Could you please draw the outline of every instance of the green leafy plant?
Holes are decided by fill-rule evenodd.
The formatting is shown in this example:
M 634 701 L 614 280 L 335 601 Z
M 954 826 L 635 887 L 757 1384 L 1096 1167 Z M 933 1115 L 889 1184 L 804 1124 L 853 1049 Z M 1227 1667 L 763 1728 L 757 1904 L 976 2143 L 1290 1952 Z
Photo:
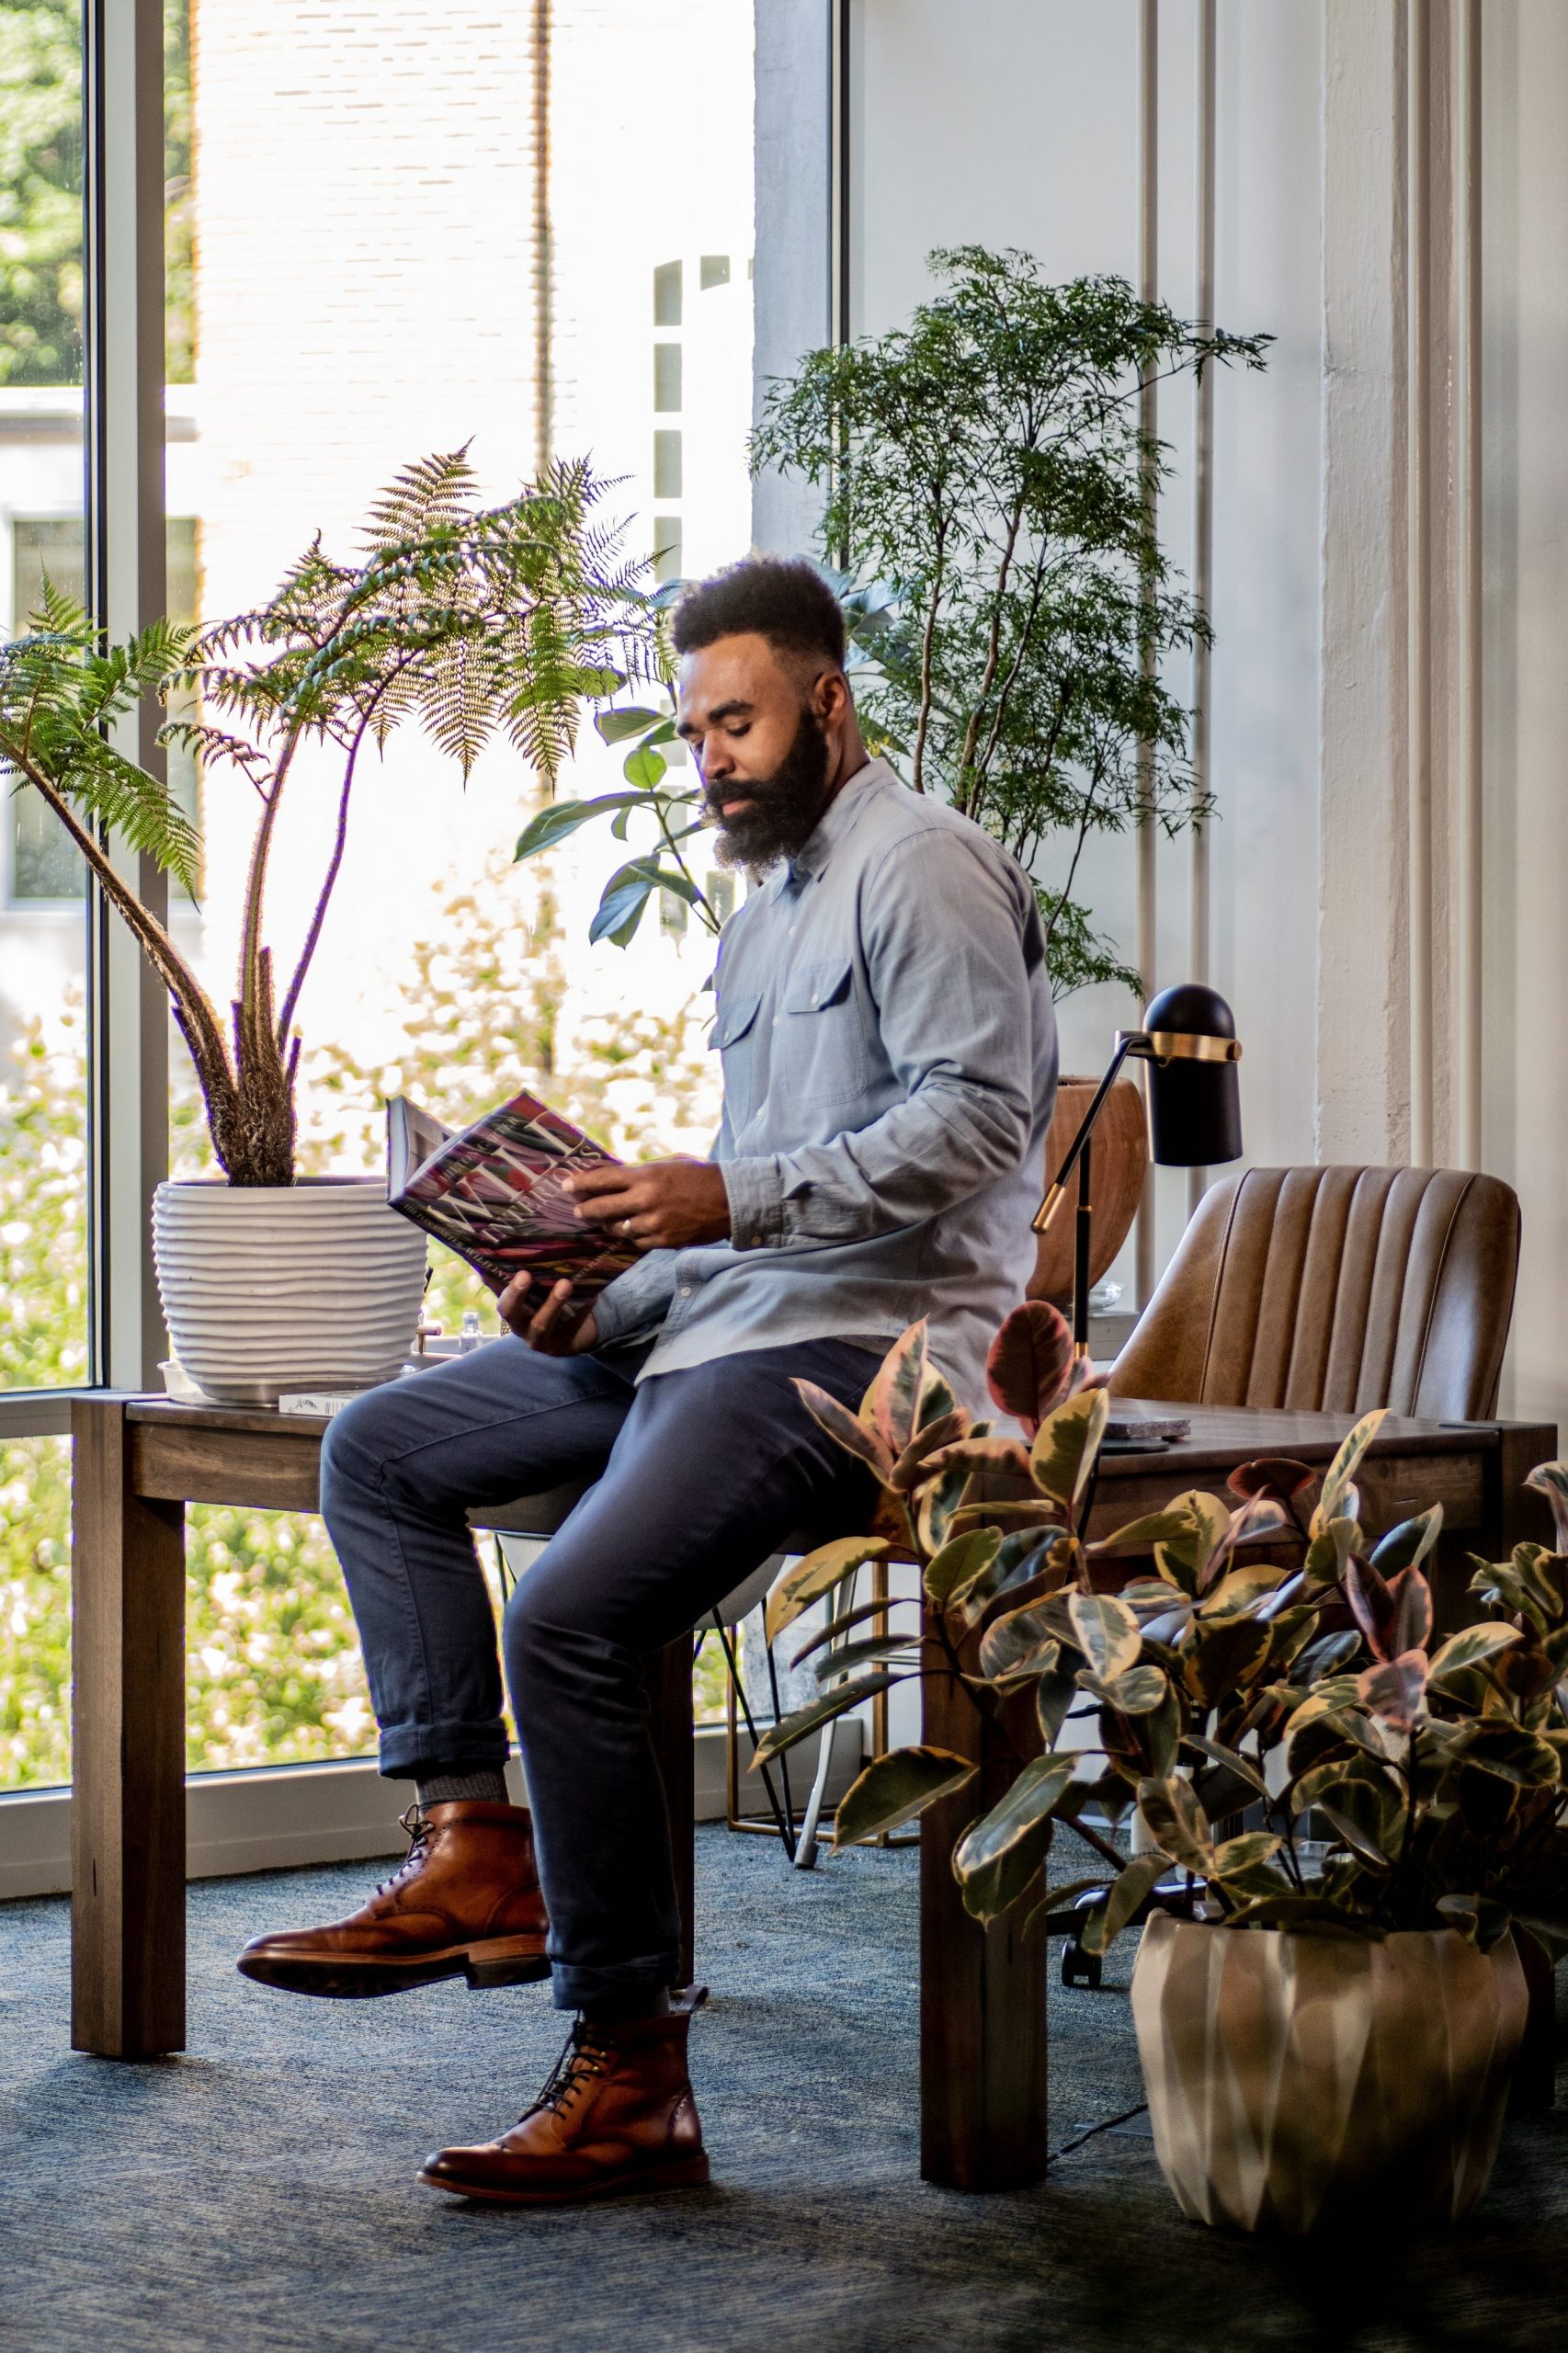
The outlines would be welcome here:
M 1330 1463 L 1308 1517 L 1301 1504 L 1318 1474 L 1295 1461 L 1256 1461 L 1233 1472 L 1228 1499 L 1196 1492 L 1091 1545 L 1083 1533 L 1109 1404 L 1083 1376 L 1057 1311 L 1034 1302 L 1007 1318 L 990 1354 L 992 1395 L 1023 1429 L 1018 1440 L 971 1423 L 926 1361 L 924 1326 L 911 1327 L 886 1358 L 858 1415 L 798 1383 L 822 1427 L 874 1471 L 881 1490 L 876 1533 L 854 1546 L 825 1546 L 788 1573 L 770 1602 L 770 1631 L 781 1631 L 812 1598 L 841 1586 L 849 1563 L 903 1551 L 921 1564 L 920 1599 L 844 1609 L 819 1639 L 821 1697 L 764 1736 L 760 1760 L 897 1680 L 957 1677 L 1013 1759 L 1009 1787 L 959 1838 L 952 1863 L 969 1911 L 989 1923 L 1041 1881 L 1057 1823 L 1072 1823 L 1105 1869 L 1039 1894 L 1040 1912 L 1093 1898 L 1082 1940 L 1096 1953 L 1140 1916 L 1157 1881 L 1176 1870 L 1220 1924 L 1368 1936 L 1447 1926 L 1490 1944 L 1516 1919 L 1554 1953 L 1568 1949 L 1568 1887 L 1557 1836 L 1568 1807 L 1568 1464 L 1543 1464 L 1528 1481 L 1551 1501 L 1559 1551 L 1521 1543 L 1506 1563 L 1473 1563 L 1483 1618 L 1438 1642 L 1426 1571 L 1443 1520 L 1438 1505 L 1367 1543 L 1355 1477 L 1383 1414 L 1364 1416 Z M 915 1745 L 871 1762 L 841 1802 L 835 1841 L 842 1846 L 891 1829 L 967 1785 L 978 1768 L 960 1755 Z M 915 1624 L 866 1640 L 857 1628 L 878 1606 L 919 1609 Z M 1148 1848 L 1129 1858 L 1108 1834 L 1136 1809 Z M 1060 1745 L 1069 1717 L 1094 1725 L 1085 1747 Z M 1249 1552 L 1261 1539 L 1294 1555 L 1294 1565 Z M 1134 1571 L 1118 1590 L 1106 1589 L 1128 1556 Z
M 479 506 L 465 452 L 426 458 L 404 471 L 371 507 L 358 560 L 341 563 L 313 540 L 267 604 L 198 633 L 165 621 L 106 651 L 95 621 L 48 582 L 29 633 L 0 649 L 0 773 L 38 792 L 58 818 L 169 992 L 176 1020 L 193 1057 L 217 1162 L 235 1186 L 287 1186 L 294 1180 L 299 1005 L 342 866 L 352 796 L 362 755 L 411 720 L 467 775 L 483 745 L 499 734 L 550 783 L 574 745 L 584 699 L 607 699 L 648 661 L 651 631 L 634 566 L 619 563 L 617 532 L 596 519 L 602 489 L 585 464 L 560 462 L 516 498 L 491 509 Z M 169 719 L 162 737 L 243 780 L 260 804 L 244 892 L 236 997 L 226 1024 L 165 926 L 110 857 L 108 836 L 150 857 L 194 892 L 200 843 L 169 785 L 120 751 L 114 734 L 148 697 L 169 701 L 195 692 L 200 715 Z M 265 896 L 280 810 L 305 746 L 327 749 L 335 773 L 335 825 L 311 919 L 291 972 L 279 987 L 264 934 Z
M 624 745 L 625 788 L 587 800 L 550 801 L 538 812 L 517 840 L 515 856 L 519 862 L 551 851 L 585 824 L 608 818 L 617 839 L 628 843 L 631 823 L 639 816 L 652 821 L 653 840 L 613 871 L 606 883 L 588 931 L 591 943 L 607 938 L 622 949 L 630 944 L 648 909 L 661 892 L 669 892 L 693 909 L 703 926 L 716 937 L 723 919 L 698 881 L 689 860 L 689 844 L 707 828 L 700 808 L 700 784 L 689 766 L 683 776 L 670 748 L 676 744 L 674 702 L 666 672 L 658 681 L 665 708 L 629 705 L 598 713 L 594 724 L 608 745 Z
M 824 492 L 820 544 L 858 591 L 851 620 L 867 672 L 857 691 L 864 730 L 916 790 L 939 790 L 1032 870 L 1049 854 L 1052 871 L 1037 884 L 1055 993 L 1108 978 L 1139 986 L 1074 893 L 1085 845 L 1093 834 L 1155 823 L 1172 834 L 1209 814 L 1186 763 L 1187 710 L 1162 678 L 1162 667 L 1210 631 L 1165 554 L 1153 524 L 1151 494 L 1170 472 L 1167 449 L 1140 426 L 1142 386 L 1225 362 L 1260 369 L 1268 335 L 1242 336 L 1187 321 L 1109 275 L 1049 285 L 1031 256 L 970 245 L 930 255 L 940 290 L 894 333 L 812 352 L 769 389 L 752 446 L 754 466 L 801 475 Z
M 609 876 L 590 925 L 589 938 L 627 947 L 661 891 L 683 901 L 712 937 L 721 931 L 724 915 L 699 884 L 689 856 L 693 839 L 710 830 L 701 807 L 701 781 L 676 737 L 676 710 L 669 653 L 661 636 L 652 681 L 659 701 L 609 709 L 597 715 L 594 725 L 607 745 L 623 746 L 624 788 L 586 800 L 551 801 L 538 812 L 518 839 L 515 855 L 519 861 L 544 855 L 587 824 L 608 820 L 617 839 L 627 843 L 634 823 L 645 845 Z M 859 587 L 846 575 L 828 573 L 853 628 L 887 603 L 881 591 Z M 653 592 L 647 601 L 651 614 L 660 618 L 681 586 L 677 582 Z M 865 669 L 857 660 L 850 673 L 858 683 Z

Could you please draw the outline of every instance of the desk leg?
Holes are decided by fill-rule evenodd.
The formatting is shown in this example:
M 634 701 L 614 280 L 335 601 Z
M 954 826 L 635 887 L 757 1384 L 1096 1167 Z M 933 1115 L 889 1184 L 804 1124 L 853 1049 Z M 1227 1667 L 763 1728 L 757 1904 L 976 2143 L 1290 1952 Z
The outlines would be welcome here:
M 1507 1560 L 1516 1542 L 1529 1540 L 1551 1545 L 1554 1541 L 1553 1521 L 1545 1497 L 1526 1487 L 1524 1482 L 1533 1467 L 1558 1458 L 1558 1432 L 1555 1425 L 1502 1425 L 1497 1448 L 1487 1455 L 1484 1508 L 1488 1532 L 1493 1534 L 1495 1549 L 1482 1547 L 1483 1557 L 1490 1561 Z
M 946 1677 L 932 1677 L 922 1684 L 925 1742 L 979 1760 L 982 1776 L 960 1794 L 928 1808 L 921 1822 L 921 2092 L 923 2177 L 944 2186 L 977 2190 L 1017 2188 L 1040 2179 L 1046 2167 L 1047 2027 L 1045 1992 L 1046 1951 L 1044 1938 L 1022 1939 L 1027 1902 L 986 1932 L 965 1912 L 951 1868 L 951 1848 L 969 1820 L 1001 1795 L 1010 1775 L 992 1730 L 982 1721 L 967 1690 Z
M 694 1747 L 692 1690 L 693 1670 L 693 1637 L 687 1633 L 650 1658 L 647 1669 L 651 1734 L 665 1790 L 669 1819 L 672 1857 L 683 1926 L 679 1983 L 691 1984 L 694 1971 Z
M 182 2049 L 185 2041 L 185 1664 L 183 1506 L 144 1501 L 131 1491 L 129 1431 L 122 1404 L 80 1400 L 73 1404 L 73 2047 L 108 2057 L 141 2058 Z

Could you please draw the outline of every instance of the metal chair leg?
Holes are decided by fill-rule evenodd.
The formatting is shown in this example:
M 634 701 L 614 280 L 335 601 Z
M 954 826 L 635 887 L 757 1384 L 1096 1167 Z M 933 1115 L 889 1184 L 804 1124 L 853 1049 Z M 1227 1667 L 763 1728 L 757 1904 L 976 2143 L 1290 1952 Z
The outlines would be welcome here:
M 793 1860 L 795 1869 L 804 1870 L 813 1869 L 818 1850 L 818 1828 L 833 1757 L 835 1723 L 830 1721 L 821 1731 L 818 1764 L 797 1841 Z
M 717 1609 L 712 1614 L 724 1655 L 730 1686 L 730 1697 L 727 1711 L 727 1826 L 733 1830 L 758 1827 L 739 1818 L 734 1706 L 737 1699 L 755 1749 L 760 1745 L 760 1735 L 751 1710 L 733 1643 Z M 780 1805 L 768 1766 L 765 1763 L 758 1768 L 777 1831 L 788 1857 L 793 1861 L 796 1850 L 793 1821 Z

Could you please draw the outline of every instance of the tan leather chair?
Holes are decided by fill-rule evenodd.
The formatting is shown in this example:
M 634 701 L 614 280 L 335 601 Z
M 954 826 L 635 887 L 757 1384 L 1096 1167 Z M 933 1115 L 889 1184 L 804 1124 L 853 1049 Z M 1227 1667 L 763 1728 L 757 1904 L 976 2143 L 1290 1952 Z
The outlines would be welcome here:
M 1501 1366 L 1511 1319 L 1521 1228 L 1518 1200 L 1509 1186 L 1492 1176 L 1442 1169 L 1327 1166 L 1251 1170 L 1216 1184 L 1202 1199 L 1156 1291 L 1115 1364 L 1109 1386 L 1119 1395 L 1210 1404 L 1360 1414 L 1378 1405 L 1426 1420 L 1482 1420 L 1494 1414 Z

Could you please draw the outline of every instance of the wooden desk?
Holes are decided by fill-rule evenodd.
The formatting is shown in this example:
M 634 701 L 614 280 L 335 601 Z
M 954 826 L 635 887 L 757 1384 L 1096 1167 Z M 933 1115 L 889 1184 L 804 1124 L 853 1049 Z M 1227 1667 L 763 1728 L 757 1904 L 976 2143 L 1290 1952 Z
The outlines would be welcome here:
M 185 2042 L 185 1774 L 184 1510 L 192 1502 L 314 1511 L 323 1422 L 267 1413 L 176 1406 L 164 1400 L 108 1395 L 74 1403 L 73 2047 L 132 2059 L 179 2050 Z M 1045 1953 L 1006 1921 L 985 1936 L 963 1911 L 949 1866 L 950 1846 L 976 1807 L 969 1794 L 930 1810 L 921 1871 L 923 2173 L 934 2181 L 973 2188 L 1012 2187 L 1039 2177 L 1045 2163 Z M 1547 1516 L 1521 1488 L 1526 1471 L 1557 1452 L 1554 1427 L 1494 1424 L 1450 1427 L 1388 1422 L 1361 1480 L 1368 1523 L 1378 1529 L 1439 1498 L 1449 1513 L 1449 1544 L 1499 1556 L 1519 1537 L 1542 1532 Z M 1195 1485 L 1221 1486 L 1230 1467 L 1252 1455 L 1289 1453 L 1325 1462 L 1349 1426 L 1349 1417 L 1192 1412 L 1191 1440 L 1156 1454 L 1106 1457 L 1091 1524 L 1096 1536 Z M 651 1700 L 689 1936 L 692 1842 L 690 1646 L 683 1640 L 652 1668 Z M 969 1700 L 935 1679 L 925 1687 L 925 1739 L 977 1757 L 992 1784 L 1003 1768 L 982 1746 Z M 548 1534 L 574 1488 L 483 1516 L 485 1525 Z

